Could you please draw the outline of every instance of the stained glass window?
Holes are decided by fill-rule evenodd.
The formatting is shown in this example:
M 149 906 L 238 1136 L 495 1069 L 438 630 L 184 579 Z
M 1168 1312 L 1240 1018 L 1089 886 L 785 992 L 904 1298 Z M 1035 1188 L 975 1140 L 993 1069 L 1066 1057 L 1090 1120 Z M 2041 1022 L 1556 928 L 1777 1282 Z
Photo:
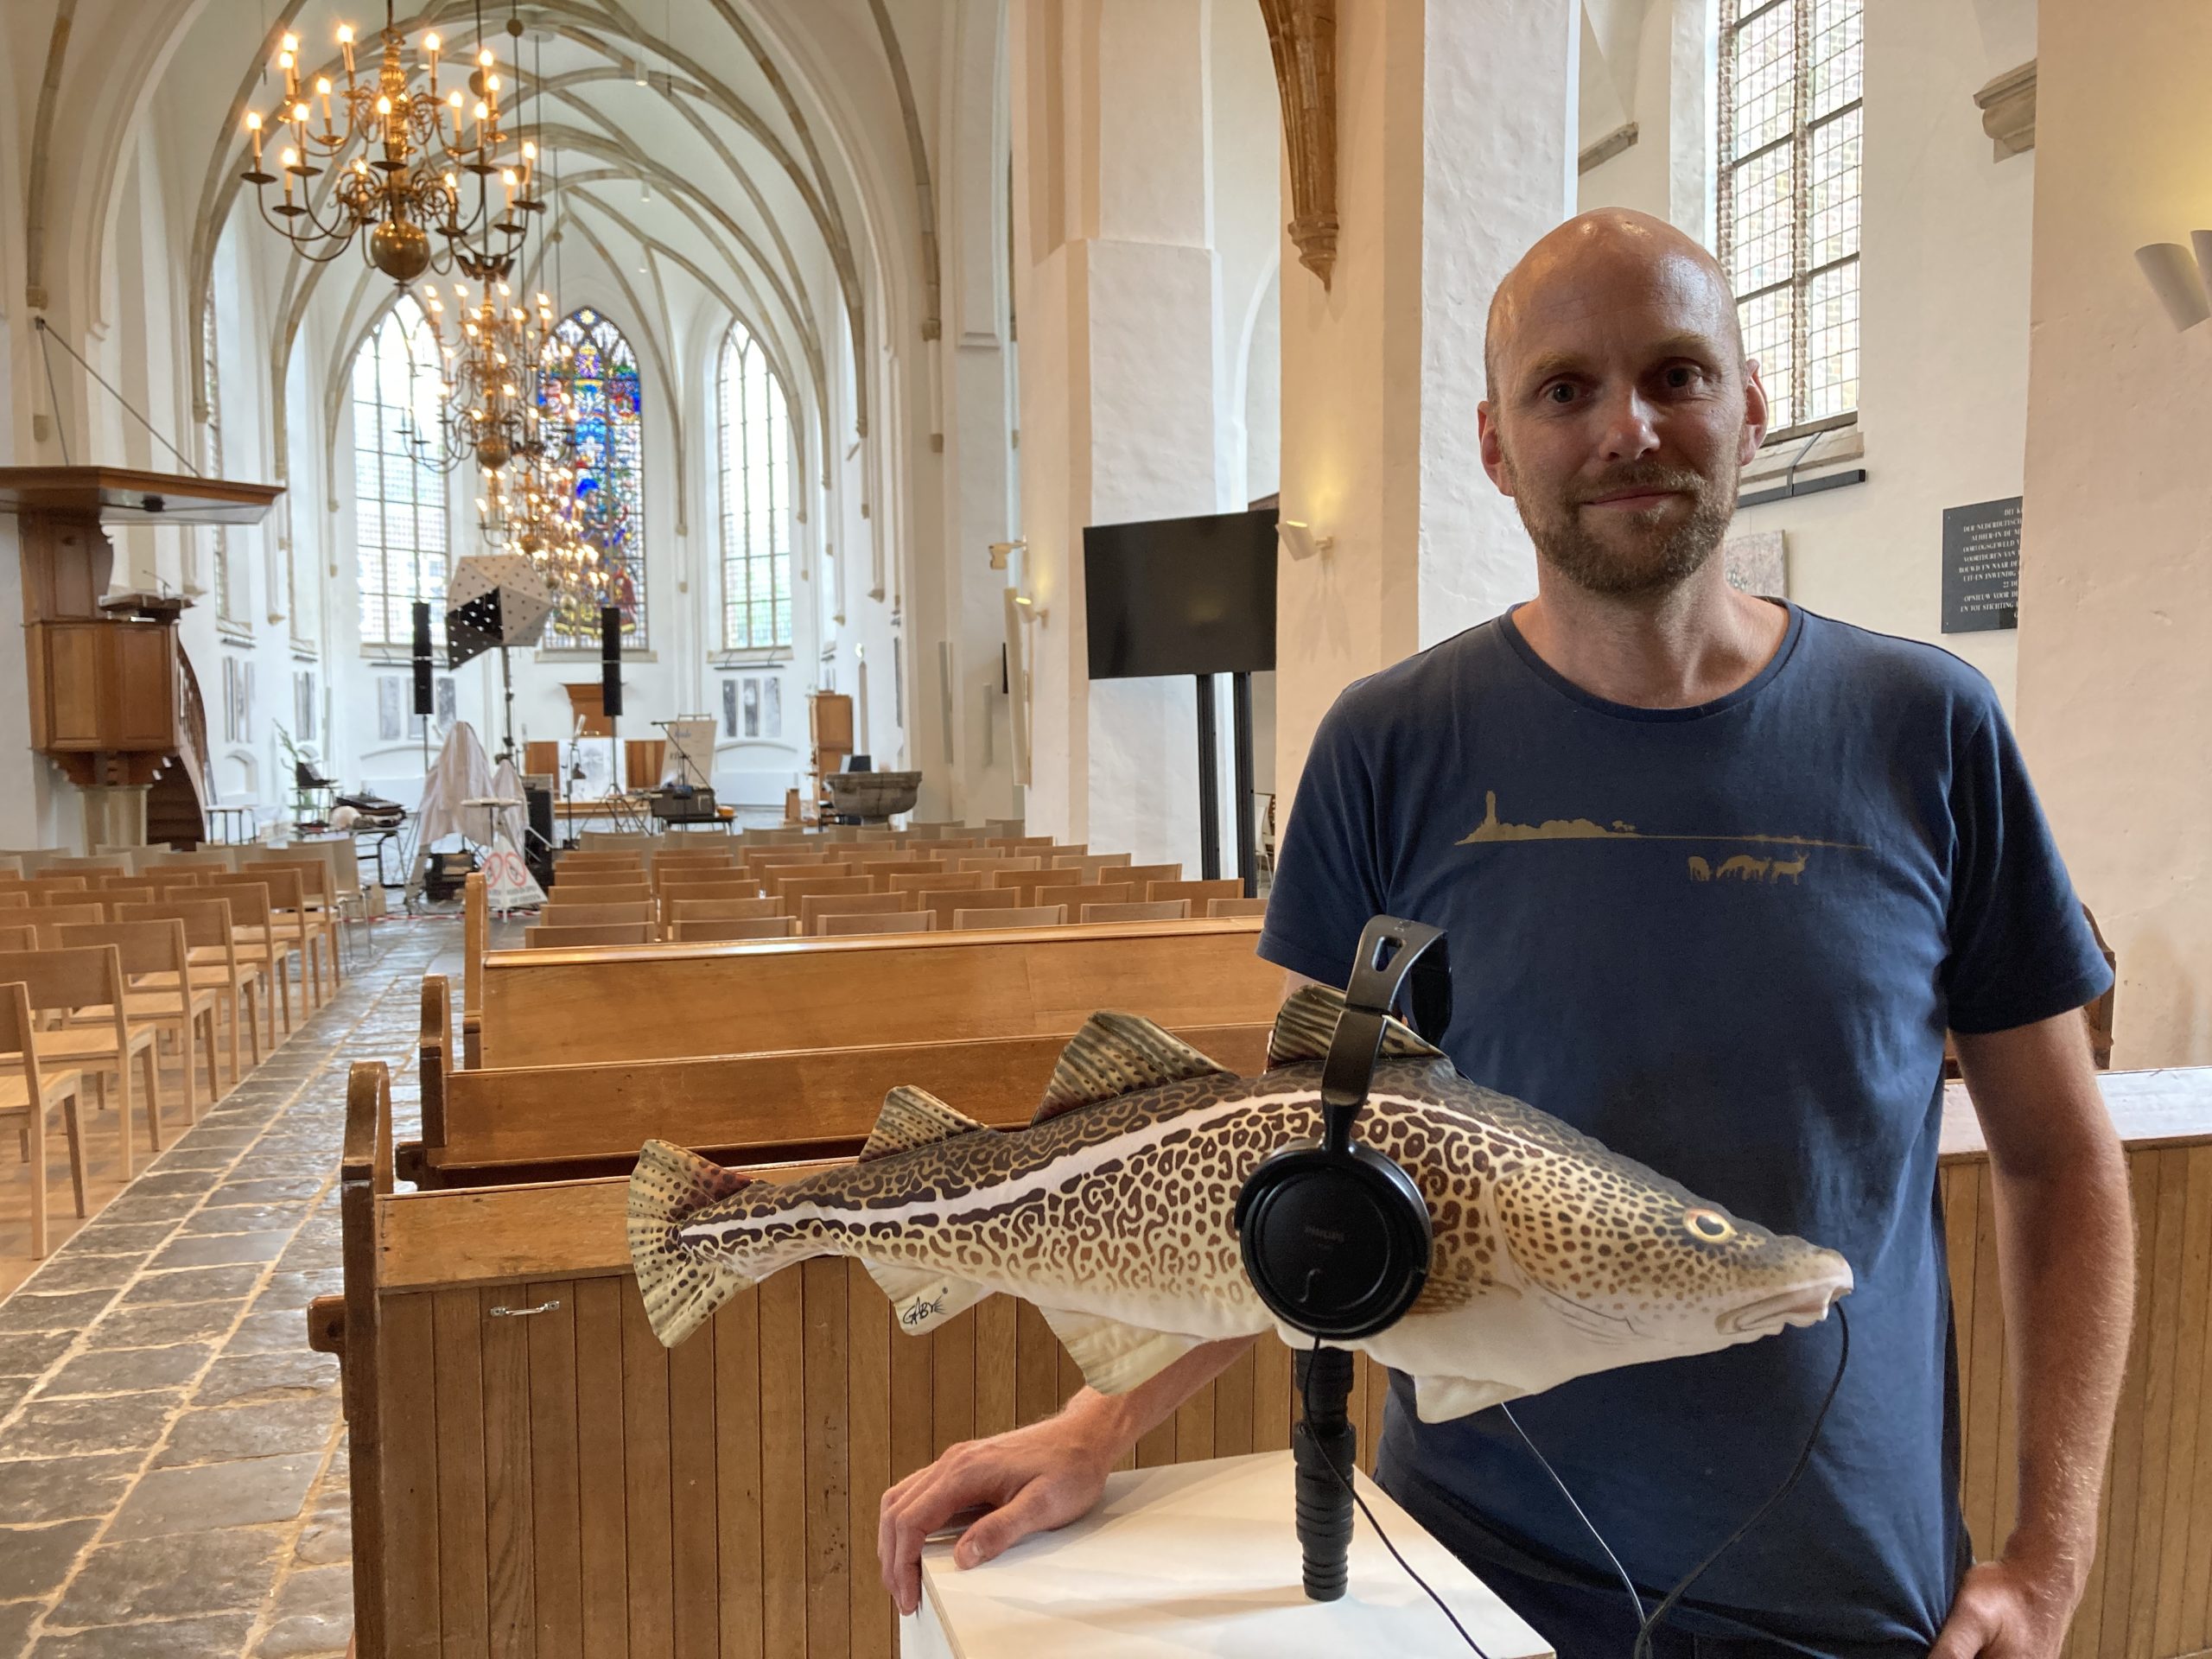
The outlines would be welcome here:
M 1719 254 L 1734 285 L 1748 352 L 1761 365 L 1774 435 L 1855 412 L 1858 406 L 1863 0 L 1721 0 L 1718 134 Z
M 550 647 L 597 650 L 601 642 L 600 607 L 609 602 L 620 607 L 624 645 L 641 649 L 647 645 L 643 518 L 641 381 L 636 355 L 620 329 L 605 315 L 586 307 L 556 325 L 556 367 L 542 378 L 540 404 L 551 401 L 556 386 L 565 386 L 574 416 L 572 482 L 582 539 L 598 551 L 598 568 L 581 576 L 554 575 L 559 600 L 544 642 Z
M 733 324 L 721 349 L 719 377 L 721 535 L 724 648 L 789 647 L 792 635 L 791 583 L 791 472 L 785 397 L 764 349 L 741 325 Z
M 356 534 L 363 642 L 373 645 L 404 647 L 412 641 L 411 604 L 426 600 L 442 621 L 449 545 L 445 479 L 417 459 L 409 438 L 410 416 L 415 430 L 436 430 L 441 360 L 436 339 L 412 295 L 403 293 L 356 354 L 352 384 L 355 472 Z

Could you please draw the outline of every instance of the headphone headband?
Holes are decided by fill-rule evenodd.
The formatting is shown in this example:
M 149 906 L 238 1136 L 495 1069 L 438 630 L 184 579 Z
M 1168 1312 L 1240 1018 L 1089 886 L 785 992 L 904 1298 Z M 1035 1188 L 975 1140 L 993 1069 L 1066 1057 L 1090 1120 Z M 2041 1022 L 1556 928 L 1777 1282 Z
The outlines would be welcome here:
M 1323 1147 L 1332 1153 L 1347 1149 L 1353 1123 L 1366 1098 L 1387 1020 L 1410 976 L 1414 1028 L 1426 1037 L 1440 1038 L 1451 1015 L 1451 994 L 1447 953 L 1443 930 L 1403 918 L 1378 915 L 1363 930 L 1345 995 L 1345 1003 L 1324 1065 L 1321 1095 L 1324 1115 Z

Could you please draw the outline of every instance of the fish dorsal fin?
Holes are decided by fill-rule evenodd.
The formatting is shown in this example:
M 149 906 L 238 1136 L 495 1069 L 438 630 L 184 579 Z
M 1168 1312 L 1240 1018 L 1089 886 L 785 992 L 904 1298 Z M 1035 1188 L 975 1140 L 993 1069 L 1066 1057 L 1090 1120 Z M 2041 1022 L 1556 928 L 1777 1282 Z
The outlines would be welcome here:
M 1344 1007 L 1344 993 L 1332 987 L 1310 983 L 1301 987 L 1285 1001 L 1271 1032 L 1267 1065 L 1269 1069 L 1300 1062 L 1325 1060 Z M 1421 1039 L 1410 1027 L 1394 1017 L 1386 1020 L 1378 1058 L 1440 1057 L 1443 1052 Z
M 1231 1071 L 1149 1020 L 1128 1014 L 1104 1011 L 1093 1014 L 1061 1053 L 1046 1095 L 1033 1120 L 1033 1127 L 1069 1111 L 1134 1091 L 1201 1077 L 1235 1077 Z
M 963 1115 L 927 1092 L 910 1085 L 900 1085 L 890 1090 L 873 1130 L 859 1156 L 860 1162 L 886 1157 L 988 1128 Z

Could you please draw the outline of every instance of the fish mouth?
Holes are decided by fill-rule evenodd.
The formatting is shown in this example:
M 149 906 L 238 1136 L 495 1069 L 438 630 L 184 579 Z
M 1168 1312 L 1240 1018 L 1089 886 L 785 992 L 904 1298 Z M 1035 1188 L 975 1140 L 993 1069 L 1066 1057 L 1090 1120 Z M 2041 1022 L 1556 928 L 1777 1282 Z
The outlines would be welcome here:
M 1847 1279 L 1799 1287 L 1759 1300 L 1721 1315 L 1719 1331 L 1729 1335 L 1769 1335 L 1791 1326 L 1808 1326 L 1821 1322 L 1834 1302 L 1850 1291 L 1851 1282 Z

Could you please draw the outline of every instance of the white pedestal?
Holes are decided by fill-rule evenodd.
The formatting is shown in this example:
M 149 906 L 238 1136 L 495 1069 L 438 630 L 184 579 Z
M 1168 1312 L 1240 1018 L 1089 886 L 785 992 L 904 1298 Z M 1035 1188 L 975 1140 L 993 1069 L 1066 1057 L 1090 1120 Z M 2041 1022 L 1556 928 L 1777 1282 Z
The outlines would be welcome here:
M 1445 1656 L 1468 1651 L 1432 1602 L 1389 1556 L 1363 1516 L 1355 1523 L 1349 1594 L 1335 1603 L 1311 1603 L 1303 1594 L 1294 1520 L 1292 1460 L 1287 1452 L 1169 1466 L 1111 1476 L 1103 1503 L 1087 1517 L 1058 1532 L 1033 1536 L 986 1566 L 963 1573 L 952 1566 L 950 1538 L 929 1545 L 922 1560 L 922 1609 L 901 1625 L 901 1659 L 1344 1659 L 1351 1655 Z M 1363 1475 L 1358 1489 L 1402 1554 L 1439 1593 L 1491 1659 L 1540 1659 L 1551 1652 L 1542 1640 Z

